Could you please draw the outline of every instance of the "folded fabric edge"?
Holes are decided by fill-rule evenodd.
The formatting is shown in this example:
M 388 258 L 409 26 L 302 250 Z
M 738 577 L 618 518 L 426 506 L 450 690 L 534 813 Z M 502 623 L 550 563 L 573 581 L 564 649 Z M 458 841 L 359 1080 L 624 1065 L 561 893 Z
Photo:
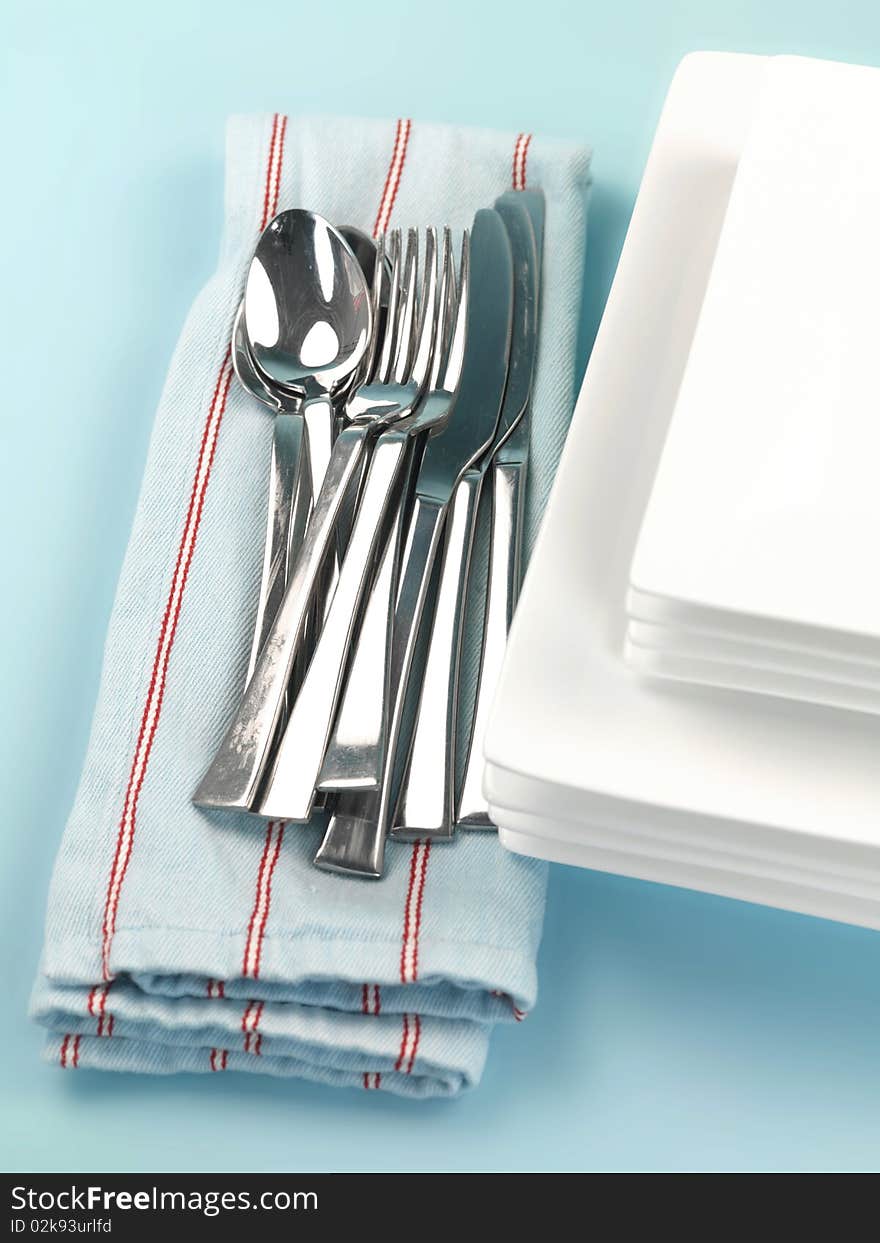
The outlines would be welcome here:
M 222 982 L 232 997 L 293 1001 L 311 985 L 349 985 L 350 997 L 334 1008 L 361 1011 L 364 989 L 381 988 L 383 1009 L 396 1014 L 410 1011 L 489 1022 L 521 1020 L 533 1008 L 537 994 L 537 971 L 533 954 L 477 941 L 464 944 L 449 939 L 421 937 L 418 947 L 421 970 L 398 936 L 381 941 L 341 936 L 329 939 L 301 937 L 281 932 L 266 936 L 258 974 L 242 974 L 244 938 L 213 931 L 161 927 L 149 929 L 118 929 L 114 950 L 114 972 L 117 979 L 153 978 L 156 993 L 169 997 L 176 989 L 165 990 L 164 979 L 180 977 L 190 982 L 190 994 L 206 996 L 210 982 Z M 108 984 L 70 969 L 70 964 L 94 961 L 95 942 L 91 937 L 67 939 L 62 958 L 47 945 L 30 1008 L 33 1014 L 44 986 L 58 986 L 83 991 L 108 988 Z M 297 962 L 309 965 L 297 975 Z
M 169 1044 L 125 1038 L 104 1039 L 71 1031 L 49 1031 L 42 1053 L 43 1062 L 65 1070 L 87 1069 L 127 1073 L 164 1075 L 237 1071 L 270 1075 L 280 1078 L 300 1078 L 326 1085 L 383 1091 L 409 1098 L 453 1097 L 478 1085 L 488 1049 L 488 1034 L 485 1039 L 479 1064 L 464 1070 L 438 1066 L 425 1072 L 413 1073 L 390 1059 L 377 1059 L 380 1066 L 353 1063 L 346 1067 L 332 1065 L 315 1057 L 261 1056 L 217 1046 Z

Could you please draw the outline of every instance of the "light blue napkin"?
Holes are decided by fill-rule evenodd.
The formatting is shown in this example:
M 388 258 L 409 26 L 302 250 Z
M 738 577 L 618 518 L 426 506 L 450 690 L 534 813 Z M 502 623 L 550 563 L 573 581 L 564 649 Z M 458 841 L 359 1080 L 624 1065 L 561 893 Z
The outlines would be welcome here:
M 534 1002 L 546 880 L 545 865 L 504 853 L 495 835 L 463 834 L 450 844 L 389 845 L 385 879 L 371 884 L 318 872 L 310 863 L 318 842 L 316 829 L 196 810 L 190 797 L 222 734 L 245 673 L 261 567 L 271 416 L 236 382 L 228 359 L 231 323 L 258 232 L 278 210 L 298 204 L 375 233 L 393 225 L 451 224 L 458 232 L 509 186 L 542 186 L 547 196 L 543 324 L 534 406 L 529 511 L 532 530 L 545 501 L 573 405 L 573 359 L 584 248 L 588 154 L 581 148 L 517 136 L 411 123 L 333 120 L 290 121 L 277 115 L 233 118 L 228 131 L 225 231 L 218 270 L 195 301 L 176 350 L 157 415 L 142 491 L 109 628 L 100 692 L 84 772 L 58 856 L 50 893 L 45 949 L 32 1003 L 34 1018 L 49 1029 L 46 1057 L 61 1066 L 158 1072 L 248 1070 L 418 1096 L 450 1095 L 479 1081 L 493 1023 L 523 1018 Z

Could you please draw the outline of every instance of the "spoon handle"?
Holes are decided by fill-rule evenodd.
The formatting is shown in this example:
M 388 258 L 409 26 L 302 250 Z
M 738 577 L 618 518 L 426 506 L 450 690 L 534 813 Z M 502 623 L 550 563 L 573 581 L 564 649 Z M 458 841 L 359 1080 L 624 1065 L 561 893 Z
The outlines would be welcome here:
M 330 397 L 324 394 L 304 400 L 301 411 L 307 431 L 307 449 L 313 492 L 315 496 L 319 494 L 328 470 L 332 454 L 334 437 L 335 411 Z
M 300 414 L 280 412 L 274 417 L 273 438 L 267 509 L 267 528 L 261 584 L 252 646 L 245 683 L 250 681 L 259 654 L 280 605 L 287 579 L 302 545 L 311 505 L 311 488 L 304 442 L 304 420 Z
M 338 436 L 323 484 L 315 502 L 301 550 L 277 612 L 255 664 L 254 671 L 218 749 L 195 794 L 192 801 L 201 807 L 251 809 L 256 799 L 283 708 L 285 693 L 303 637 L 304 629 L 326 559 L 334 540 L 336 524 L 346 493 L 357 476 L 367 444 L 368 427 L 352 424 Z
M 329 394 L 321 394 L 304 400 L 302 414 L 305 425 L 305 442 L 311 478 L 312 497 L 316 497 L 319 493 L 328 469 L 335 439 L 337 413 Z M 343 509 L 337 527 L 337 535 L 325 568 L 317 594 L 313 631 L 318 630 L 334 592 L 338 576 L 339 560 L 339 542 L 345 527 L 345 509 Z

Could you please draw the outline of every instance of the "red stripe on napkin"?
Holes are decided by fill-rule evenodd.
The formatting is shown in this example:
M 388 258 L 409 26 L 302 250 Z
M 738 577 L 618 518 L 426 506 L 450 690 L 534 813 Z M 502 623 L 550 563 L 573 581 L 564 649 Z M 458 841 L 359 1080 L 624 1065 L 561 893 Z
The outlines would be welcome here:
M 528 1017 L 528 1012 L 522 1010 L 517 1007 L 512 997 L 507 993 L 497 990 L 492 990 L 492 996 L 504 1001 L 509 1005 L 516 1021 L 520 1022 Z
M 264 229 L 277 212 L 287 119 L 286 115 L 274 114 L 266 176 L 260 231 Z
M 421 1018 L 419 1014 L 409 1015 L 404 1013 L 402 1017 L 402 1029 L 401 1040 L 398 1057 L 395 1066 L 395 1071 L 407 1074 L 411 1074 L 419 1046 L 421 1034 Z
M 377 984 L 369 984 L 365 983 L 362 987 L 362 1013 L 374 1015 L 379 1015 L 381 1011 L 381 1003 L 380 986 Z
M 114 1015 L 106 1011 L 107 998 L 112 986 L 112 981 L 94 986 L 89 994 L 87 1006 L 89 1015 L 97 1019 L 97 1027 L 96 1034 L 100 1037 L 112 1037 L 114 1022 Z
M 112 979 L 110 960 L 120 896 L 131 855 L 136 826 L 138 800 L 145 777 L 162 708 L 167 673 L 188 576 L 197 538 L 220 426 L 233 374 L 228 347 L 222 362 L 205 421 L 190 497 L 157 643 L 151 675 L 128 780 L 107 888 L 102 929 L 102 976 L 105 981 Z M 267 163 L 263 209 L 264 223 L 277 207 L 287 118 L 275 114 Z
M 74 1038 L 69 1032 L 65 1036 L 60 1049 L 60 1066 L 65 1069 L 76 1069 L 79 1064 L 79 1055 L 81 1035 L 77 1034 Z
M 418 979 L 418 960 L 424 890 L 431 849 L 431 839 L 424 841 L 418 840 L 414 843 L 411 855 L 409 877 L 404 913 L 404 920 L 400 958 L 400 977 L 402 984 L 413 983 Z
M 515 141 L 512 165 L 512 189 L 517 190 L 524 190 L 526 186 L 526 171 L 528 151 L 532 138 L 531 133 L 520 133 Z
M 259 975 L 263 943 L 271 905 L 273 876 L 283 843 L 285 822 L 271 821 L 267 826 L 265 840 L 258 873 L 254 903 L 249 925 L 243 960 L 242 971 L 243 976 L 257 979 Z
M 265 1006 L 262 1001 L 258 1002 L 252 1000 L 248 1002 L 241 1021 L 242 1030 L 245 1035 L 244 1044 L 244 1051 L 259 1056 L 261 1052 L 262 1036 L 257 1030 Z
M 377 237 L 387 231 L 391 215 L 394 207 L 406 157 L 412 124 L 411 119 L 403 118 L 397 121 L 393 150 L 373 229 L 373 236 Z
M 422 1028 L 420 1015 L 414 1014 L 414 1035 L 405 1069 L 406 1074 L 411 1074 L 414 1066 L 419 1046 Z
M 131 855 L 136 825 L 137 806 L 147 769 L 163 704 L 167 672 L 198 532 L 219 430 L 232 377 L 232 369 L 227 348 L 214 390 L 202 436 L 196 471 L 160 632 L 119 826 L 114 857 L 108 882 L 102 931 L 102 974 L 105 981 L 111 980 L 110 957 L 120 896 Z
M 409 1041 L 409 1016 L 405 1012 L 402 1016 L 402 1030 L 400 1050 L 395 1065 L 395 1071 L 400 1071 Z

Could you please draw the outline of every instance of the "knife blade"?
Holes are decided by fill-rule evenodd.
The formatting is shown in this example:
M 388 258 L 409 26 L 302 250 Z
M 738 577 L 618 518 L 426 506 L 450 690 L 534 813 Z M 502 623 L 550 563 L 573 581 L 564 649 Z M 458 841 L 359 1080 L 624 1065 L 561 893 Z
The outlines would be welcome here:
M 514 266 L 510 235 L 501 214 L 490 208 L 482 213 L 488 269 L 484 282 L 472 284 L 476 298 L 474 336 L 469 335 L 462 385 L 448 430 L 427 445 L 417 481 L 416 494 L 423 501 L 441 501 L 444 511 L 450 510 L 446 526 L 440 582 L 433 617 L 433 627 L 415 721 L 392 827 L 393 836 L 451 835 L 454 819 L 454 735 L 462 613 L 473 532 L 473 521 L 482 481 L 479 465 L 494 442 L 506 406 L 514 307 Z M 524 403 L 520 383 L 510 400 Z M 389 791 L 385 788 L 382 802 L 390 804 Z M 392 785 L 390 771 L 384 786 Z
M 541 191 L 510 191 L 495 203 L 511 231 L 520 298 L 517 304 L 508 393 L 492 459 L 490 541 L 479 673 L 471 717 L 470 734 L 455 819 L 456 828 L 493 828 L 482 789 L 483 767 L 483 745 L 489 714 L 500 673 L 521 578 L 521 554 L 525 504 L 526 471 L 530 433 L 528 408 L 537 353 L 541 250 L 543 245 L 544 199 Z M 503 427 L 508 407 L 513 421 Z

